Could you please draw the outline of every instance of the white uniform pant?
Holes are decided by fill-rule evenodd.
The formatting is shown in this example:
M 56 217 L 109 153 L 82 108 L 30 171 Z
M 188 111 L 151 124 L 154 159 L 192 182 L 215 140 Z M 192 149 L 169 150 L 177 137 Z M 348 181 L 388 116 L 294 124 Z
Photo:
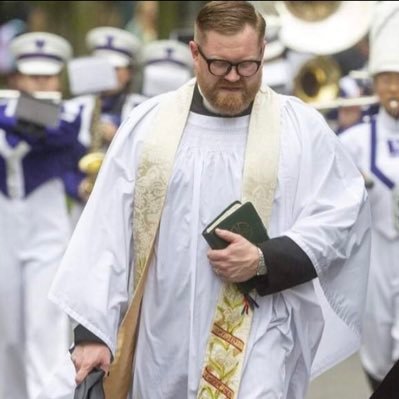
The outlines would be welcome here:
M 398 358 L 399 338 L 394 336 L 394 331 L 398 329 L 399 323 L 399 239 L 390 240 L 384 237 L 379 233 L 373 232 L 372 240 L 371 263 L 368 288 L 363 335 L 363 345 L 360 352 L 361 359 L 363 366 L 369 374 L 378 380 L 382 380 L 394 364 L 394 358 Z
M 43 185 L 26 198 L 21 200 L 10 200 L 0 193 L 0 268 L 2 277 L 0 281 L 0 399 L 34 399 L 53 371 L 56 364 L 64 355 L 70 344 L 71 331 L 67 317 L 54 305 L 47 298 L 49 288 L 70 236 L 64 191 L 61 182 L 54 180 Z

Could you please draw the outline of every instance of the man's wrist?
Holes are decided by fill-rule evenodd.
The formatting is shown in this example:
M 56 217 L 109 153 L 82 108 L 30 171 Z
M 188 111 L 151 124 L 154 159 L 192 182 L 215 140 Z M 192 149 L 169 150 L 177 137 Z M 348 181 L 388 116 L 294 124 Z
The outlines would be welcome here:
M 267 274 L 267 268 L 262 250 L 258 247 L 257 248 L 259 256 L 259 259 L 256 272 L 256 276 L 263 276 Z

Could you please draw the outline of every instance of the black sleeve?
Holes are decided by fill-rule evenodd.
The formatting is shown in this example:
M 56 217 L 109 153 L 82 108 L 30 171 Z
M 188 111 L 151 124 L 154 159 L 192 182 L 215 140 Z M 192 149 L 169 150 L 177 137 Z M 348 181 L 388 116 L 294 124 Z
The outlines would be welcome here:
M 90 331 L 80 324 L 75 327 L 74 332 L 74 342 L 73 346 L 69 349 L 69 352 L 72 353 L 77 345 L 83 342 L 87 342 L 96 343 L 102 344 L 108 347 L 108 345 L 98 337 Z M 111 362 L 114 359 L 112 353 L 111 354 Z
M 292 240 L 285 236 L 271 239 L 259 245 L 260 248 L 263 252 L 268 271 L 265 276 L 256 277 L 254 280 L 255 287 L 259 295 L 263 296 L 275 293 L 301 284 L 316 278 L 317 274 L 311 261 L 305 252 Z
M 90 331 L 83 326 L 79 324 L 74 330 L 74 346 L 75 346 L 83 342 L 89 342 L 98 343 L 106 345 L 103 341 Z
M 396 362 L 382 381 L 370 398 L 371 399 L 388 399 L 397 397 L 399 390 L 399 361 Z

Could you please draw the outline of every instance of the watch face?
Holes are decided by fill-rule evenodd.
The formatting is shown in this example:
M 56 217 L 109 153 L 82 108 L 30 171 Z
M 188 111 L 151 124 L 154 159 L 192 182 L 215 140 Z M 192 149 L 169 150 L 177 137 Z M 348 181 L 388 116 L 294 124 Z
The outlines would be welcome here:
M 265 264 L 264 263 L 260 263 L 262 264 L 259 264 L 258 268 L 257 273 L 258 276 L 263 275 L 265 275 L 267 273 L 267 269 Z
M 263 255 L 261 255 L 258 266 L 257 270 L 257 274 L 258 276 L 265 275 L 267 272 L 267 268 L 264 259 Z
M 260 248 L 258 248 L 259 256 L 259 261 L 256 275 L 259 276 L 267 274 L 267 269 L 264 258 L 263 253 Z

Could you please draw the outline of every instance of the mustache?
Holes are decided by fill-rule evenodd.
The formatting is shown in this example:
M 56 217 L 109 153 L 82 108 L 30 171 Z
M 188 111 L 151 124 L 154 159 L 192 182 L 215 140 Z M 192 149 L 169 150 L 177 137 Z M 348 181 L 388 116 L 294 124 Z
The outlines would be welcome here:
M 228 83 L 218 83 L 217 86 L 219 88 L 236 89 L 245 89 L 245 86 L 241 84 L 239 85 Z

